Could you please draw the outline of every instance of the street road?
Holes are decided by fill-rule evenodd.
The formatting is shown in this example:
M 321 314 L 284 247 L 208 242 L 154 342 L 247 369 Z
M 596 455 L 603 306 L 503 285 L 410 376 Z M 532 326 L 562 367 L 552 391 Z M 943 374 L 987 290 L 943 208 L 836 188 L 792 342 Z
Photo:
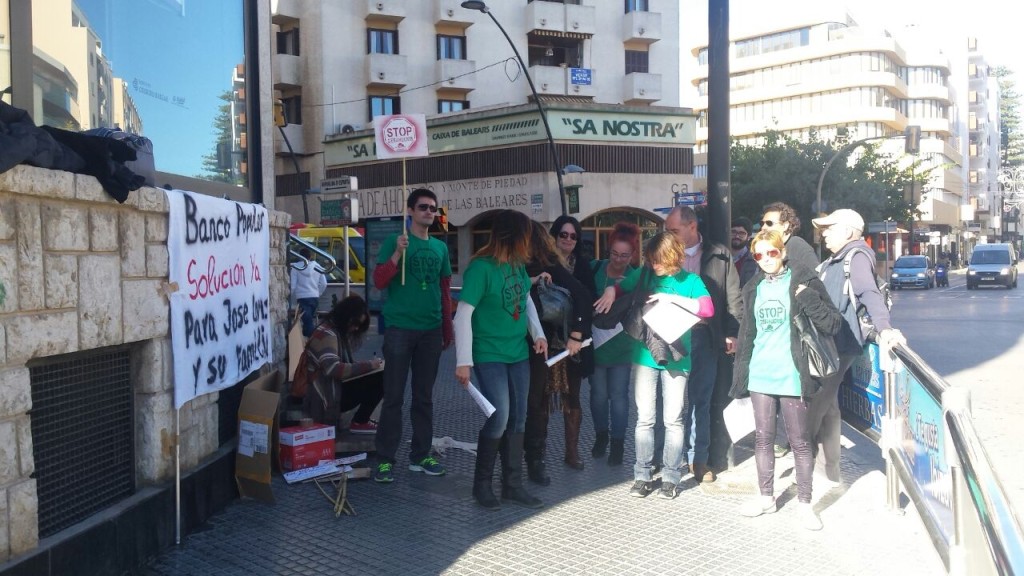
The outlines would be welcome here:
M 970 389 L 973 420 L 986 450 L 1013 506 L 1018 520 L 1024 520 L 1024 460 L 1021 448 L 1024 417 L 1024 324 L 1024 286 L 1014 289 L 992 287 L 966 291 L 964 269 L 950 275 L 950 287 L 927 290 L 907 289 L 894 291 L 893 323 L 906 334 L 909 345 L 952 386 Z

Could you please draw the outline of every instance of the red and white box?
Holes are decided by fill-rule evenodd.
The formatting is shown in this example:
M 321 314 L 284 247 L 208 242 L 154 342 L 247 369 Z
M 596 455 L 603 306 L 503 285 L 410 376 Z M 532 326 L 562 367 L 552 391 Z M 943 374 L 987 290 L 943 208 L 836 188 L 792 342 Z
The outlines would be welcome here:
M 292 471 L 315 466 L 322 460 L 332 460 L 335 456 L 335 427 L 330 425 L 317 424 L 309 427 L 294 426 L 280 429 L 279 433 L 280 455 L 280 463 L 283 471 Z

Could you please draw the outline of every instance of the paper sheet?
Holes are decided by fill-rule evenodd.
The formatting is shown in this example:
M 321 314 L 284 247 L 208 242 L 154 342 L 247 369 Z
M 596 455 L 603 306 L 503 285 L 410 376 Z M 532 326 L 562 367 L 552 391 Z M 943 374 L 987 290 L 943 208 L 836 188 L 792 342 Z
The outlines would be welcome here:
M 754 414 L 750 397 L 738 399 L 734 399 L 727 405 L 723 411 L 723 419 L 731 440 L 734 444 L 738 442 L 755 430 Z
M 695 314 L 676 304 L 665 300 L 660 300 L 642 317 L 646 324 L 668 343 L 673 343 L 701 320 Z
M 613 329 L 592 328 L 593 344 L 594 348 L 596 349 L 600 347 L 615 336 L 622 332 L 623 328 L 621 323 L 617 323 Z
M 569 356 L 568 350 L 564 350 L 556 355 L 547 359 L 546 362 L 547 366 L 550 367 Z M 593 338 L 588 338 L 581 343 L 581 349 L 588 346 L 592 344 Z
M 476 403 L 488 418 L 494 413 L 496 409 L 482 394 L 472 383 L 469 383 L 467 390 Z
M 383 362 L 379 368 L 371 369 L 370 371 L 348 378 L 341 380 L 344 382 L 348 382 L 356 380 L 370 375 L 375 374 L 384 370 L 384 365 Z

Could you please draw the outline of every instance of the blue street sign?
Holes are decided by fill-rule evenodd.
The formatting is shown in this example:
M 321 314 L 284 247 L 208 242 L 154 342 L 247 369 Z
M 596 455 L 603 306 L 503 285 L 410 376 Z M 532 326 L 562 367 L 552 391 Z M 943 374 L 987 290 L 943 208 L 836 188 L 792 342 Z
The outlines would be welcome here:
M 706 201 L 705 195 L 702 193 L 698 193 L 677 194 L 674 198 L 675 204 L 678 206 L 691 206 L 704 205 Z
M 570 68 L 570 79 L 571 85 L 592 85 L 592 70 L 583 68 Z

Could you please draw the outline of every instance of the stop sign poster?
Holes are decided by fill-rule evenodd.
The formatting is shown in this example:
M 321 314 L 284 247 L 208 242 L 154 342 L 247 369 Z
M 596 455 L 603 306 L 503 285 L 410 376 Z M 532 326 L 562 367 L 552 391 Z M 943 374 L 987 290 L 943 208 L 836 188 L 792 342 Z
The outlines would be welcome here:
M 421 114 L 380 115 L 374 118 L 376 153 L 377 159 L 383 159 L 409 157 L 422 157 L 428 155 L 427 134 L 425 116 Z

